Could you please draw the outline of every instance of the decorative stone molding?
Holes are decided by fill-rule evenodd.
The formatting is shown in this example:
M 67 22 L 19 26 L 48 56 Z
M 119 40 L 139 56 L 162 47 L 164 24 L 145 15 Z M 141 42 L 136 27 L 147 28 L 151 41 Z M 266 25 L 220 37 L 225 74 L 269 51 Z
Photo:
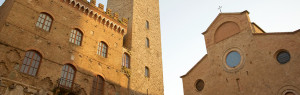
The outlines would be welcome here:
M 126 33 L 127 24 L 128 20 L 124 18 L 122 20 L 118 20 L 119 16 L 118 13 L 110 14 L 112 13 L 111 9 L 107 8 L 106 12 L 104 13 L 103 14 L 104 5 L 102 4 L 98 4 L 98 7 L 90 6 L 86 6 L 79 1 L 73 0 L 63 0 L 63 2 L 67 2 L 65 3 L 72 5 L 72 7 L 76 7 L 79 11 L 81 11 L 87 15 L 88 16 L 92 18 L 101 24 L 107 25 L 109 28 L 109 26 L 113 26 L 113 29 L 117 32 L 123 34 L 121 35 L 125 35 Z M 92 8 L 95 8 L 99 10 L 92 10 Z M 84 0 L 83 1 L 88 3 L 88 1 Z M 95 2 L 92 0 L 91 3 Z M 107 23 L 102 23 L 105 22 Z M 98 13 L 99 12 L 101 13 Z
M 222 58 L 222 65 L 225 71 L 228 72 L 236 72 L 243 68 L 245 63 L 245 52 L 240 49 L 236 47 L 232 47 L 234 48 L 230 48 L 225 51 L 224 51 L 223 55 L 224 54 Z M 235 51 L 239 53 L 241 57 L 241 59 L 239 65 L 238 64 L 235 68 L 234 66 L 233 68 L 228 66 L 226 62 L 226 58 L 229 53 L 233 51 Z

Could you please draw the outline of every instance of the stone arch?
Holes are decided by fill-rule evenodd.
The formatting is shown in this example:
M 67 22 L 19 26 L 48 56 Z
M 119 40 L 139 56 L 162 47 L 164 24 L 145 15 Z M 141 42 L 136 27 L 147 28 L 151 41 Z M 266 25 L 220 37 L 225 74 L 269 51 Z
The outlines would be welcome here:
M 75 5 L 75 9 L 76 7 L 79 11 L 80 9 L 80 3 L 78 3 Z
M 104 80 L 103 76 L 99 75 L 95 75 L 93 81 L 92 90 L 91 91 L 91 95 L 97 95 L 95 94 L 99 95 L 97 94 L 102 95 L 104 94 L 104 88 L 105 90 L 104 86 L 105 87 L 104 83 L 105 85 L 105 78 Z
M 107 46 L 108 49 L 111 45 L 107 42 L 109 41 L 106 40 L 101 40 L 103 41 L 99 41 L 101 42 Z
M 85 10 L 85 14 L 88 15 L 89 15 L 89 8 L 86 8 Z
M 64 65 L 63 63 L 63 67 L 65 65 L 69 65 L 71 67 L 76 71 L 78 71 L 77 67 L 78 68 L 75 64 L 74 66 L 74 63 L 65 63 Z
M 216 43 L 221 41 L 234 35 L 240 32 L 240 28 L 238 24 L 236 22 L 230 21 L 229 21 L 222 23 L 216 30 L 214 36 L 214 42 Z
M 103 17 L 102 24 L 105 25 L 106 19 L 104 18 Z
M 106 78 L 105 75 L 102 73 L 95 73 L 92 75 L 97 76 L 101 76 L 104 80 L 105 82 Z
M 101 24 L 101 22 L 102 18 L 100 14 L 97 19 Z
M 90 11 L 88 16 L 93 17 L 94 13 L 93 11 Z
M 121 33 L 119 32 L 121 31 L 120 27 L 118 27 L 117 32 Z
M 24 52 L 30 51 L 34 51 L 38 52 L 41 56 L 43 58 L 45 54 L 41 49 L 34 47 L 30 47 L 25 49 L 26 51 Z
M 114 25 L 114 31 L 118 30 L 117 29 L 117 25 Z
M 112 22 L 110 25 L 111 30 L 112 29 L 113 29 L 114 24 Z
M 69 5 L 71 2 L 71 0 L 66 0 L 66 1 Z
M 71 28 L 79 31 L 83 34 L 82 35 L 83 37 L 85 33 L 88 33 L 85 31 L 84 30 L 82 27 L 78 26 L 74 26 Z
M 97 21 L 98 16 L 98 13 L 95 13 L 93 17 L 95 21 L 96 19 Z
M 75 7 L 76 2 L 74 1 L 75 0 L 71 1 L 70 5 L 73 7 Z
M 122 29 L 121 34 L 124 35 L 124 31 L 125 33 L 124 29 Z
M 53 21 L 55 19 L 52 13 L 44 11 L 42 11 L 41 14 L 45 14 L 49 16 L 52 20 Z
M 110 23 L 108 19 L 106 22 L 106 25 L 108 28 Z
M 82 5 L 80 9 L 81 10 L 84 12 L 85 10 L 85 6 Z

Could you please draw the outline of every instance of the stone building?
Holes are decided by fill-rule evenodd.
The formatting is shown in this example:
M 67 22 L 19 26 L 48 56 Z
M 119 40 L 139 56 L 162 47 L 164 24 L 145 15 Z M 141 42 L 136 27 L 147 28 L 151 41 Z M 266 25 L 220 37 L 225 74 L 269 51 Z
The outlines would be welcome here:
M 181 76 L 183 83 L 184 94 L 187 95 L 299 95 L 300 93 L 300 51 L 300 30 L 292 32 L 285 32 L 267 33 L 254 23 L 250 21 L 248 10 L 240 13 L 220 13 L 204 33 L 205 41 L 207 50 L 207 54 L 192 68 L 188 71 L 185 75 Z
M 7 0 L 0 8 L 0 95 L 82 95 L 163 95 L 164 91 L 163 86 L 162 58 L 161 49 L 160 19 L 159 14 L 159 0 L 108 0 L 108 9 L 104 12 L 104 5 L 100 4 L 96 5 L 96 0 L 90 0 L 90 2 L 86 0 Z

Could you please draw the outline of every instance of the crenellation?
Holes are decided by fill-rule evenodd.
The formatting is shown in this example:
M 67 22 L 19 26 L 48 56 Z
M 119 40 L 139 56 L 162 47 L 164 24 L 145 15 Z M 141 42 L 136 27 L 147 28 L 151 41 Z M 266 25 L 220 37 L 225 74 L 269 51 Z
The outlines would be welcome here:
M 84 13 L 88 16 L 92 18 L 97 21 L 99 19 L 104 18 L 101 20 L 105 20 L 104 17 L 107 17 L 105 22 L 107 23 L 106 26 L 107 26 L 111 25 L 111 29 L 114 25 L 119 25 L 116 27 L 122 27 L 122 29 L 120 30 L 122 30 L 126 29 L 127 25 L 128 24 L 125 24 L 121 22 L 120 22 L 118 13 L 114 13 L 112 16 L 111 12 L 111 8 L 110 10 L 108 7 L 106 11 L 104 15 L 103 13 L 104 5 L 100 3 L 99 2 L 98 7 L 95 7 L 96 0 L 95 2 L 95 0 L 91 0 L 91 2 L 89 2 L 85 0 L 82 0 L 85 2 L 82 2 L 74 0 L 64 0 L 64 2 L 66 2 L 72 6 L 73 7 L 78 7 L 78 10 L 82 11 Z M 87 6 L 92 4 L 94 4 L 94 6 L 91 6 L 89 7 Z M 88 3 L 88 5 L 84 5 L 84 3 Z M 95 8 L 96 10 L 91 9 L 91 8 Z M 111 21 L 109 21 L 110 19 L 111 17 Z M 114 29 L 115 31 L 118 29 Z M 100 11 L 98 12 L 95 11 Z M 100 19 L 99 22 L 101 21 Z M 111 23 L 108 23 L 109 22 Z
M 163 95 L 163 84 L 161 60 L 161 55 L 150 52 L 153 51 L 161 51 L 160 38 L 159 32 L 154 31 L 160 31 L 159 27 L 154 27 L 147 33 L 155 32 L 151 38 L 153 42 L 152 48 L 144 48 L 140 45 L 144 45 L 143 41 L 135 38 L 144 37 L 142 36 L 148 32 L 142 33 L 136 29 L 144 29 L 144 24 L 132 25 L 147 17 L 160 17 L 156 15 L 141 15 L 136 21 L 132 22 L 132 18 L 127 16 L 122 12 L 134 15 L 141 13 L 133 13 L 130 10 L 121 12 L 115 10 L 114 7 L 109 7 L 107 13 L 104 9 L 104 5 L 100 4 L 96 7 L 94 0 L 90 2 L 87 0 L 5 0 L 12 3 L 5 3 L 4 6 L 11 6 L 10 10 L 4 10 L 5 18 L 0 23 L 0 53 L 0 69 L 3 69 L 0 73 L 0 94 L 7 95 L 31 94 L 46 95 L 65 95 L 69 94 L 76 95 L 140 95 Z M 132 41 L 136 42 L 130 47 L 123 46 L 126 41 L 123 37 L 131 37 L 131 33 L 127 35 L 127 31 L 136 27 L 133 33 L 138 33 Z M 64 93 L 66 84 L 61 84 L 68 78 L 60 73 L 68 73 L 72 76 L 69 87 L 68 92 Z M 115 6 L 119 8 L 130 9 L 131 5 L 130 0 L 119 0 L 118 3 L 125 2 L 124 6 Z M 151 77 L 144 77 L 145 65 L 151 69 Z M 8 82 L 18 84 L 9 89 L 9 85 L 1 86 Z M 103 91 L 95 92 L 95 84 L 101 84 L 97 86 Z M 152 20 L 153 26 L 159 26 L 159 21 Z M 29 63 L 38 65 L 31 65 L 25 71 L 24 66 Z M 25 86 L 27 85 L 38 88 L 38 91 Z M 37 71 L 28 71 L 32 68 Z M 9 81 L 1 79 L 6 77 Z M 143 51 L 151 51 L 147 54 Z M 20 86 L 18 83 L 26 84 Z M 158 4 L 155 1 L 150 3 Z M 129 56 L 124 57 L 125 53 Z M 66 72 L 65 68 L 69 68 Z
M 104 12 L 104 5 L 101 3 L 100 4 L 99 2 L 98 7 L 101 12 Z
M 126 25 L 128 24 L 128 19 L 124 18 L 123 17 L 121 22 Z
M 96 0 L 90 0 L 90 4 L 93 6 L 97 5 L 96 4 Z
M 111 9 L 109 8 L 107 8 L 105 13 L 109 16 L 111 17 Z
M 117 20 L 119 19 L 119 14 L 118 13 L 114 13 L 113 16 L 114 19 Z

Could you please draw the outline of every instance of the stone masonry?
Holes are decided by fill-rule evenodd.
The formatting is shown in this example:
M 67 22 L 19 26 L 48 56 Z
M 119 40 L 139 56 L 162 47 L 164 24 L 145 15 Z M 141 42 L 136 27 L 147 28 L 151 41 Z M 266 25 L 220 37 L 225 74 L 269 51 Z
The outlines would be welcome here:
M 131 72 L 132 76 L 130 82 L 130 89 L 137 89 L 134 91 L 145 93 L 152 95 L 163 95 L 164 90 L 163 87 L 162 59 L 161 44 L 160 21 L 159 8 L 159 0 L 108 0 L 108 7 L 112 9 L 112 11 L 119 13 L 120 16 L 129 19 L 128 24 L 128 32 L 124 38 L 124 46 L 131 51 L 131 63 L 132 61 L 131 70 L 135 72 Z M 150 77 L 144 77 L 144 69 L 146 65 L 150 70 Z M 147 37 L 150 43 L 150 47 L 145 47 L 145 41 Z M 148 29 L 145 22 L 149 22 L 149 27 Z M 133 94 L 136 92 L 130 92 Z
M 63 93 L 67 95 L 92 95 L 93 86 L 95 77 L 100 76 L 104 79 L 103 90 L 103 95 L 163 95 L 163 85 L 160 28 L 158 4 L 158 0 L 142 2 L 143 1 L 123 0 L 109 0 L 108 8 L 105 13 L 102 4 L 95 5 L 95 0 L 88 1 L 84 0 L 7 0 L 0 8 L 0 95 L 57 95 Z M 32 76 L 19 71 L 25 58 L 25 53 L 31 50 L 39 52 L 42 58 L 36 76 Z M 75 69 L 74 81 L 71 88 L 66 90 L 60 87 L 58 82 L 61 77 L 61 73 L 64 65 L 72 65 Z M 51 16 L 53 20 L 49 31 L 46 31 L 36 26 L 37 21 L 41 13 L 46 13 Z M 69 42 L 70 34 L 73 29 L 79 29 L 83 33 L 81 45 L 77 45 Z M 98 42 L 105 42 L 107 45 L 107 56 L 103 57 L 97 54 Z M 124 52 L 130 55 L 130 68 L 126 68 L 121 64 Z M 150 47 L 146 47 L 145 38 L 147 37 L 150 41 Z M 145 76 L 145 67 L 149 68 L 149 76 Z M 150 23 L 150 28 L 146 30 L 146 20 Z M 142 3 L 147 5 L 134 6 Z
M 207 53 L 191 70 L 181 77 L 183 82 L 184 95 L 300 95 L 300 71 L 299 67 L 300 59 L 300 30 L 290 32 L 266 33 L 258 26 L 250 21 L 248 11 L 237 13 L 220 13 L 217 17 L 203 34 L 205 38 Z M 238 52 L 240 55 L 240 60 L 238 65 L 234 67 L 229 67 L 229 61 L 227 62 L 230 58 L 228 57 L 230 52 Z M 289 53 L 289 57 L 285 55 L 286 56 L 278 58 L 282 52 Z M 288 61 L 285 63 L 281 63 L 277 60 L 281 60 Z M 238 58 L 233 60 L 239 60 Z

